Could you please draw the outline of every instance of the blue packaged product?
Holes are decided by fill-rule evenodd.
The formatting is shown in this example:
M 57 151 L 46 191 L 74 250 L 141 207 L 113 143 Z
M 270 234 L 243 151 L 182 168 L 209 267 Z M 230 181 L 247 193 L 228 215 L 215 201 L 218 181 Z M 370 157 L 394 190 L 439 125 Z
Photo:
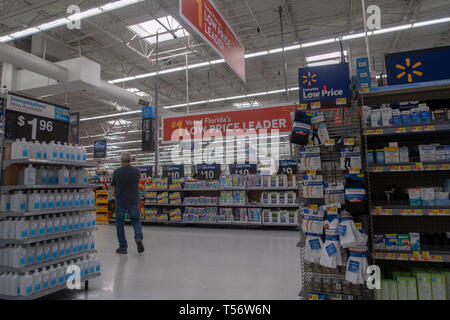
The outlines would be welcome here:
M 411 122 L 413 125 L 417 124 L 421 124 L 421 113 L 419 108 L 415 108 L 411 109 Z
M 421 116 L 421 120 L 423 124 L 427 124 L 431 122 L 431 113 L 429 107 L 425 104 L 421 104 L 419 105 Z
M 374 151 L 372 150 L 367 150 L 367 154 L 366 155 L 368 164 L 374 164 L 375 162 L 374 155 Z
M 376 163 L 380 164 L 384 164 L 385 162 L 385 154 L 384 149 L 380 149 L 376 150 Z
M 393 124 L 394 126 L 398 126 L 402 125 L 402 114 L 400 110 L 398 109 L 393 109 L 392 112 L 392 116 Z
M 411 112 L 409 110 L 406 110 L 402 111 L 402 124 L 405 125 L 410 125 L 411 123 Z

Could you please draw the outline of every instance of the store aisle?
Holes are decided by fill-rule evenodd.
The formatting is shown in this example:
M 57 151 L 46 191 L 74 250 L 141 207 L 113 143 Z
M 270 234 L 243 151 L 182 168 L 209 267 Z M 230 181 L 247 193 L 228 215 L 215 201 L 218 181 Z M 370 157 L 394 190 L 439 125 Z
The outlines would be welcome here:
M 146 250 L 144 255 L 137 255 L 131 227 L 127 226 L 127 238 L 129 242 L 129 255 L 121 256 L 114 254 L 117 244 L 114 226 L 98 226 L 96 237 L 96 244 L 101 261 L 102 277 L 91 281 L 89 291 L 70 292 L 66 290 L 60 294 L 49 296 L 48 299 L 234 299 L 297 299 L 299 287 L 299 255 L 296 246 L 299 231 L 202 228 L 168 227 L 144 227 L 144 243 Z

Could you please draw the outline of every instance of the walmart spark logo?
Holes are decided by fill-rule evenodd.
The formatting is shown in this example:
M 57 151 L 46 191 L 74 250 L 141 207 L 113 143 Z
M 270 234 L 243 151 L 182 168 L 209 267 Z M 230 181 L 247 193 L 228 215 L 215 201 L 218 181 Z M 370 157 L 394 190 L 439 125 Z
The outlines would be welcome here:
M 317 74 L 311 74 L 311 72 L 308 72 L 308 76 L 304 75 L 302 76 L 304 80 L 303 79 L 303 84 L 309 83 L 308 84 L 309 88 L 312 84 L 313 83 L 317 83 L 317 80 L 315 79 L 317 76 Z
M 403 72 L 399 73 L 397 76 L 398 80 L 406 76 L 408 77 L 408 83 L 412 83 L 413 81 L 413 74 L 418 76 L 421 77 L 423 76 L 423 72 L 416 70 L 414 70 L 421 66 L 422 66 L 422 62 L 418 62 L 411 66 L 411 59 L 406 57 L 405 62 L 406 66 L 405 66 L 398 64 L 396 66 L 397 69 L 403 70 Z

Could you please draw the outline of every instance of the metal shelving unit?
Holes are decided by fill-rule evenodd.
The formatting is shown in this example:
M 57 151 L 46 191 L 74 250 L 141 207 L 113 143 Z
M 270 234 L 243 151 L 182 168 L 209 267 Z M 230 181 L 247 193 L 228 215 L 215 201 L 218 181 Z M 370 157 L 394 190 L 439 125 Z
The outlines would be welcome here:
M 3 186 L 0 188 L 0 192 L 2 193 L 6 193 L 11 191 L 20 190 L 33 190 L 54 189 L 84 189 L 88 188 L 92 189 L 100 186 L 99 185 L 85 184 L 68 184 L 66 185 L 29 185 L 31 186 L 25 185 L 19 185 Z
M 407 188 L 425 186 L 431 186 L 442 187 L 444 179 L 450 179 L 450 163 L 435 162 L 431 163 L 412 162 L 401 164 L 379 164 L 367 165 L 367 174 L 369 201 L 371 216 L 372 234 L 384 234 L 416 232 L 421 233 L 427 233 L 444 232 L 450 230 L 450 206 L 410 206 L 407 200 L 381 201 L 382 188 L 387 185 L 394 185 L 397 190 L 403 190 Z M 448 138 L 450 134 L 450 123 L 447 121 L 416 125 L 375 128 L 367 128 L 364 132 L 365 150 L 379 148 L 382 144 L 387 146 L 389 142 L 396 141 L 401 145 L 414 148 L 419 144 L 442 143 L 448 143 Z M 382 88 L 376 88 L 360 93 L 360 100 L 362 105 L 374 106 L 384 103 L 393 103 L 405 101 L 425 101 L 450 98 L 450 80 L 428 83 L 420 83 Z M 434 249 L 426 252 L 428 246 L 421 244 L 421 251 L 403 251 L 373 250 L 373 237 L 371 241 L 372 252 L 371 257 L 381 267 L 383 272 L 389 273 L 397 268 L 404 270 L 410 268 L 423 266 L 423 263 L 431 263 L 431 268 L 438 263 L 443 264 L 450 263 L 450 252 Z
M 77 167 L 82 168 L 95 167 L 97 166 L 97 162 L 89 161 L 81 163 L 64 161 L 41 160 L 35 159 L 15 159 L 13 160 L 4 160 L 3 163 L 3 169 L 5 169 L 10 166 L 15 165 L 26 165 L 30 164 L 33 165 L 52 166 L 56 166 Z
M 27 217 L 38 216 L 55 214 L 60 213 L 82 212 L 95 210 L 95 206 L 82 206 L 84 207 L 74 208 L 61 209 L 47 210 L 34 211 L 20 212 L 6 212 L 0 213 L 0 220 L 1 218 L 12 217 Z

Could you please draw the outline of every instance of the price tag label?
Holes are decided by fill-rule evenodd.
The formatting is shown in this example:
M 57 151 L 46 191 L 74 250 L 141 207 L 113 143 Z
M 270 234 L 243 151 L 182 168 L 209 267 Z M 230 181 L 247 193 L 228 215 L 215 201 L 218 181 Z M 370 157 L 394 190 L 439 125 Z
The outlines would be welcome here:
M 400 209 L 401 215 L 410 215 L 412 214 L 412 210 L 410 209 L 402 209 L 401 211 Z
M 384 172 L 384 168 L 382 167 L 373 167 L 372 170 L 372 172 Z
M 313 102 L 315 103 L 311 103 L 311 109 L 320 109 L 321 107 L 321 103 L 319 102 Z
M 450 209 L 443 209 L 442 212 L 443 215 L 450 215 Z
M 413 212 L 414 215 L 418 215 L 421 216 L 422 214 L 422 210 L 420 209 L 414 209 Z
M 307 104 L 301 104 L 298 106 L 298 110 L 307 110 L 308 108 Z
M 348 139 L 344 139 L 344 145 L 347 146 L 353 146 L 355 143 L 355 139 L 353 138 L 346 138 Z
M 382 210 L 382 208 L 378 206 L 377 205 L 374 209 L 374 213 L 375 211 L 379 216 L 381 214 Z
M 336 105 L 346 105 L 347 103 L 347 99 L 345 98 L 339 98 L 337 99 L 336 100 Z
M 327 212 L 331 214 L 336 214 L 338 212 L 336 207 L 331 207 L 327 209 Z
M 437 215 L 439 215 L 441 211 L 438 209 L 432 209 L 428 210 L 428 215 L 432 216 Z
M 399 127 L 401 128 L 396 128 L 395 131 L 395 133 L 406 133 L 406 128 L 404 127 Z
M 377 252 L 374 254 L 375 258 L 379 258 L 379 259 L 383 258 L 383 253 Z
M 439 170 L 450 170 L 450 164 L 441 164 L 439 165 L 438 166 Z
M 6 99 L 5 138 L 14 140 L 24 138 L 27 140 L 33 140 L 49 142 L 53 140 L 56 141 L 67 142 L 69 133 L 69 124 L 70 112 L 68 108 L 52 105 L 36 100 L 17 95 L 9 94 Z
M 367 129 L 365 133 L 367 134 L 365 135 L 370 135 L 375 134 L 376 130 L 372 129 Z
M 325 140 L 325 146 L 334 146 L 335 144 L 335 139 L 327 139 L 329 140 Z
M 308 207 L 308 209 L 313 210 L 317 210 L 318 209 L 318 205 L 316 204 L 309 204 Z
M 397 259 L 400 260 L 409 260 L 409 254 L 401 253 L 399 255 L 398 253 Z
M 349 173 L 354 174 L 359 174 L 361 170 L 360 168 L 349 168 Z
M 314 294 L 310 294 L 309 296 L 309 300 L 319 300 L 319 299 L 318 295 Z
M 384 132 L 384 130 L 382 129 L 376 129 L 376 132 L 374 133 L 379 134 L 383 134 Z
M 435 171 L 437 170 L 437 166 L 434 164 L 428 164 L 430 165 L 425 165 L 425 171 Z
M 362 227 L 362 223 L 358 222 L 356 224 L 355 222 L 355 226 L 357 229 L 361 229 Z
M 421 163 L 416 163 L 413 168 L 414 171 L 423 171 L 423 164 Z
M 317 173 L 317 171 L 315 170 L 307 170 L 306 173 L 307 175 L 311 175 L 315 176 Z
M 393 172 L 397 172 L 401 171 L 400 166 L 391 166 L 389 169 L 389 171 Z
M 395 260 L 396 258 L 396 257 L 395 253 L 385 253 L 384 258 L 388 260 Z
M 420 261 L 421 259 L 421 257 L 420 252 L 416 251 L 415 250 L 412 254 L 412 259 L 415 261 Z
M 421 126 L 414 126 L 416 127 L 412 127 L 412 132 L 421 132 L 423 131 L 423 127 Z
M 411 166 L 409 165 L 405 165 L 407 166 L 400 166 L 400 171 L 404 172 L 411 171 Z
M 392 209 L 382 209 L 382 215 L 392 215 Z
M 429 125 L 424 127 L 424 131 L 435 131 L 436 129 L 437 128 L 433 125 Z
M 422 257 L 423 261 L 429 261 L 430 259 L 430 257 L 429 252 L 424 251 L 423 253 L 422 251 Z
M 443 262 L 443 258 L 442 256 L 434 255 L 430 258 L 432 258 L 432 261 L 437 262 Z

